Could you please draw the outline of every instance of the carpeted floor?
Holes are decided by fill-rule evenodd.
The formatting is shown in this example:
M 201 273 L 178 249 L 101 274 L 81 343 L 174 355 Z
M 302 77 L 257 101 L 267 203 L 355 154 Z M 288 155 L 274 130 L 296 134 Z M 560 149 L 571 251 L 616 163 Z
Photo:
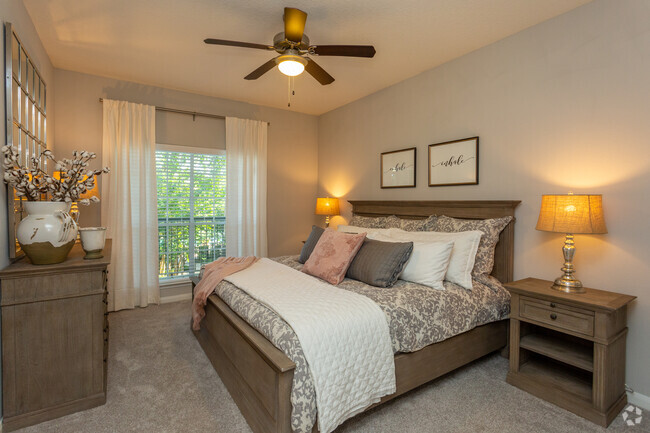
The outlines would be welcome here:
M 245 421 L 192 334 L 189 325 L 189 301 L 110 314 L 110 341 L 107 403 L 103 406 L 47 422 L 25 429 L 20 432 L 90 432 L 95 433 L 112 432 L 251 432 Z M 418 432 L 524 432 L 528 433 L 547 432 L 650 432 L 650 412 L 645 411 L 641 425 L 626 426 L 620 414 L 606 431 L 583 419 L 534 397 L 505 383 L 508 361 L 496 354 L 477 361 L 421 388 L 346 422 L 338 429 L 337 433 Z

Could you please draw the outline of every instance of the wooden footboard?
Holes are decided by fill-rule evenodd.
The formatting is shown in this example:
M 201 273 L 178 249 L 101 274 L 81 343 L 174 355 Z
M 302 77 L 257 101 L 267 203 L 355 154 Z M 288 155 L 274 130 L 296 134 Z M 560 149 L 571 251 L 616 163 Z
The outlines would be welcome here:
M 206 316 L 201 325 L 201 330 L 193 332 L 254 433 L 290 433 L 291 402 L 290 396 L 295 365 L 289 358 L 235 313 L 216 295 L 211 295 L 206 306 Z M 504 347 L 507 342 L 507 319 L 482 326 L 411 353 L 403 353 L 395 356 L 397 392 L 385 397 L 373 407 L 390 400 L 485 355 Z
M 290 395 L 295 365 L 287 356 L 274 346 L 263 336 L 244 321 L 215 295 L 208 297 L 206 308 L 206 316 L 202 322 L 200 331 L 193 331 L 200 344 L 252 430 L 257 433 L 291 433 L 290 423 L 291 409 Z

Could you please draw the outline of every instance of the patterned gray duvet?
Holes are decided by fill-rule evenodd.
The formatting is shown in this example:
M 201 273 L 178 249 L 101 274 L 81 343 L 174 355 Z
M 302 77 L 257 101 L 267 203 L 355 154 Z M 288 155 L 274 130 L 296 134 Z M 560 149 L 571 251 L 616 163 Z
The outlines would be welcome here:
M 416 351 L 424 347 L 470 330 L 477 326 L 508 318 L 510 294 L 494 279 L 484 277 L 474 281 L 473 290 L 469 291 L 451 283 L 445 282 L 445 291 L 436 290 L 421 285 L 400 280 L 391 288 L 379 288 L 348 278 L 336 287 L 366 296 L 374 301 L 384 312 L 390 329 L 392 345 L 394 353 Z M 223 281 L 216 287 L 216 293 L 229 307 L 282 351 L 296 364 L 291 395 L 292 409 L 291 424 L 294 432 L 306 433 L 311 431 L 316 419 L 317 411 L 313 382 L 299 342 L 292 328 L 273 311 L 258 302 L 229 282 Z M 280 263 L 298 270 L 302 268 L 296 256 L 285 256 L 273 259 Z

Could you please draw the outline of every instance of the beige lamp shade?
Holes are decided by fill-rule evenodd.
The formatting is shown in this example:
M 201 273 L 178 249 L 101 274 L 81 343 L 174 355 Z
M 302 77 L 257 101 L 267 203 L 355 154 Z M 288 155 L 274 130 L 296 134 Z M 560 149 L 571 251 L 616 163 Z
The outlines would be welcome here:
M 536 228 L 537 230 L 570 234 L 603 234 L 608 232 L 605 224 L 602 205 L 602 196 L 598 195 L 566 194 L 567 195 L 543 195 L 539 217 Z
M 339 209 L 339 198 L 317 198 L 316 209 L 315 213 L 318 215 L 326 215 L 328 216 L 339 215 L 340 210 Z

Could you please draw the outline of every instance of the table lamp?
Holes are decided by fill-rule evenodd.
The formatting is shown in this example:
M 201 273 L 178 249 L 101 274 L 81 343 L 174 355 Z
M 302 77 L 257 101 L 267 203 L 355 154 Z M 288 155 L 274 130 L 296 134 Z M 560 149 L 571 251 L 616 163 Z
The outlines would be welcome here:
M 99 198 L 99 192 L 97 180 L 97 176 L 93 176 L 95 181 L 93 188 L 79 195 L 79 199 L 90 199 L 91 197 L 95 197 Z M 79 219 L 79 210 L 77 202 L 72 202 L 70 212 L 70 214 L 77 223 Z M 53 177 L 60 180 L 60 171 L 53 171 Z M 88 178 L 88 176 L 84 176 L 80 183 L 85 182 Z
M 98 198 L 101 196 L 99 195 L 98 180 L 96 174 L 94 177 L 94 184 L 92 189 L 88 190 L 80 195 L 79 198 L 82 199 L 89 199 L 93 197 L 97 197 Z M 86 181 L 88 177 L 86 175 L 82 180 L 81 182 L 85 182 Z
M 317 198 L 316 209 L 315 214 L 320 215 L 326 215 L 326 227 L 329 227 L 329 216 L 339 215 L 339 198 Z
M 580 293 L 585 292 L 582 283 L 573 275 L 575 271 L 572 261 L 575 253 L 574 234 L 603 234 L 608 232 L 604 220 L 601 195 L 587 195 L 570 193 L 565 195 L 543 195 L 539 217 L 536 228 L 538 230 L 567 234 L 562 251 L 564 255 L 563 275 L 555 280 L 552 289 L 568 293 Z

